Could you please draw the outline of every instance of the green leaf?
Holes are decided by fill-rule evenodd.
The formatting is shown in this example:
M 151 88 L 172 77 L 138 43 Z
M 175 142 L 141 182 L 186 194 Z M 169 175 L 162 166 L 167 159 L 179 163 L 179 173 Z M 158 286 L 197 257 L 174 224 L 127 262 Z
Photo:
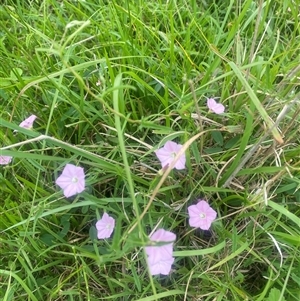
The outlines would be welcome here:
M 280 298 L 281 294 L 280 290 L 279 290 L 276 288 L 272 288 L 269 295 L 267 299 L 264 300 L 267 301 L 286 301 L 286 299 L 284 297 Z
M 212 131 L 211 133 L 212 137 L 217 144 L 221 146 L 223 146 L 224 143 L 222 133 L 219 131 Z
M 233 71 L 236 75 L 244 87 L 247 92 L 249 96 L 249 97 L 255 106 L 261 116 L 272 133 L 277 142 L 281 144 L 283 143 L 283 140 L 278 130 L 274 125 L 274 123 L 264 108 L 260 101 L 257 97 L 255 93 L 238 67 L 234 62 L 229 62 L 229 64 Z

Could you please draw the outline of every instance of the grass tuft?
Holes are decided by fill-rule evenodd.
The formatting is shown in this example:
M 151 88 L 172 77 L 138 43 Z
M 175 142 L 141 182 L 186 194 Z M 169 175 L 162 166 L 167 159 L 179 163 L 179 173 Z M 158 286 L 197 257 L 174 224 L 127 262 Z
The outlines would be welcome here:
M 300 194 L 300 135 L 299 63 L 300 35 L 299 16 L 300 4 L 298 0 L 246 1 L 131 1 L 67 1 L 59 0 L 37 1 L 4 0 L 0 5 L 0 156 L 13 156 L 12 163 L 0 166 L 0 295 L 4 301 L 19 300 L 133 300 L 140 301 L 163 300 L 231 300 L 278 301 L 299 300 Z M 151 232 L 160 227 L 176 234 L 173 256 L 175 260 L 169 275 L 151 276 L 147 267 L 147 259 L 143 249 Z M 83 166 L 86 176 L 86 190 L 71 198 L 65 198 L 55 181 L 67 163 Z M 189 227 L 187 208 L 199 199 L 205 199 L 218 214 L 209 231 Z M 163 170 L 154 152 L 171 139 L 184 146 L 175 159 L 186 153 L 186 169 L 178 171 L 171 165 Z M 117 220 L 113 236 L 106 240 L 98 240 L 95 225 L 105 211 Z M 225 113 L 220 115 L 211 113 L 206 106 L 206 98 L 214 98 L 225 106 Z M 32 130 L 17 125 L 32 114 L 37 116 Z

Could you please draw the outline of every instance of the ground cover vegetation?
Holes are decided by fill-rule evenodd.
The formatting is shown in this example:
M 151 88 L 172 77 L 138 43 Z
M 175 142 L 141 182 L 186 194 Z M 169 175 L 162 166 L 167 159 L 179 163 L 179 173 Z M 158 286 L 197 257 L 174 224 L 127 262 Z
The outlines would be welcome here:
M 140 301 L 163 300 L 229 300 L 282 301 L 299 300 L 300 150 L 300 89 L 300 51 L 299 0 L 233 0 L 215 1 L 188 0 L 153 1 L 127 0 L 121 1 L 7 0 L 0 3 L 0 288 L 0 300 L 48 300 L 136 300 Z

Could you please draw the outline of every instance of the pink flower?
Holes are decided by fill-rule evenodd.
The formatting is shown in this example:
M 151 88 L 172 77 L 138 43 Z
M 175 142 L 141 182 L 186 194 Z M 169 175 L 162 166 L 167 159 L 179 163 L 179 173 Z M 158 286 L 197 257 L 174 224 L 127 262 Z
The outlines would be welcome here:
M 98 221 L 97 221 L 96 225 L 97 231 L 97 235 L 98 239 L 102 239 L 109 238 L 111 235 L 114 229 L 115 225 L 115 219 L 111 217 L 106 213 L 104 213 L 102 218 Z
M 148 265 L 151 275 L 155 275 L 160 274 L 166 275 L 170 272 L 174 259 L 172 256 L 173 250 L 173 243 L 176 239 L 176 235 L 169 231 L 163 229 L 159 229 L 151 235 L 150 240 L 155 243 L 154 245 L 146 246 L 145 251 L 148 257 L 147 260 Z
M 0 156 L 0 165 L 6 165 L 10 163 L 12 159 L 12 157 L 10 156 Z
M 146 254 L 150 257 L 158 254 L 163 257 L 172 257 L 173 245 L 173 241 L 175 241 L 176 237 L 176 235 L 171 232 L 167 231 L 163 229 L 159 229 L 151 235 L 150 240 L 153 242 L 162 243 L 160 242 L 165 242 L 165 244 L 157 246 L 149 246 L 145 247 Z
M 203 230 L 207 230 L 210 228 L 211 224 L 216 218 L 217 214 L 216 211 L 211 208 L 207 202 L 203 200 L 199 200 L 199 201 L 196 205 L 192 205 L 188 207 L 189 219 L 189 225 L 192 227 L 198 227 Z
M 170 273 L 172 264 L 173 264 L 174 260 L 174 258 L 172 257 L 165 258 L 161 258 L 158 260 L 154 257 L 148 257 L 147 260 L 147 264 L 148 264 L 151 275 L 159 275 L 157 274 L 167 275 Z
M 85 189 L 85 178 L 84 169 L 71 164 L 67 164 L 64 169 L 61 175 L 57 178 L 56 183 L 59 187 L 63 189 L 65 197 L 70 197 L 81 192 Z
M 161 163 L 162 167 L 162 168 L 166 167 L 173 162 L 175 157 L 180 150 L 181 150 L 182 146 L 181 144 L 178 144 L 172 141 L 167 141 L 163 147 L 155 151 L 156 156 L 157 156 Z M 184 154 L 179 157 L 174 167 L 178 170 L 184 169 L 186 160 L 185 154 Z
M 225 109 L 224 105 L 220 103 L 218 103 L 212 98 L 208 98 L 207 101 L 207 106 L 209 109 L 211 111 L 217 114 L 221 114 L 224 113 Z
M 36 115 L 32 115 L 26 119 L 19 124 L 19 126 L 27 129 L 31 129 L 33 126 L 33 124 L 35 120 L 37 117 Z

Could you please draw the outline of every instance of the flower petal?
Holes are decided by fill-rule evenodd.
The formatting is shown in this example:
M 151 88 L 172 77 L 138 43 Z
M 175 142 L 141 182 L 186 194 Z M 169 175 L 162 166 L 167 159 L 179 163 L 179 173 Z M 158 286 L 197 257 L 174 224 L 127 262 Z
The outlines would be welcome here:
M 97 231 L 97 235 L 98 239 L 102 239 L 109 238 L 111 235 L 114 229 L 115 225 L 115 219 L 110 216 L 106 213 L 104 213 L 101 219 L 97 221 L 96 226 Z
M 177 236 L 173 233 L 169 231 L 167 231 L 163 229 L 158 229 L 150 236 L 150 240 L 152 241 L 156 241 L 163 242 L 161 241 L 167 242 L 171 242 L 175 241 L 176 237 Z
M 150 236 L 150 240 L 157 243 L 157 245 L 151 245 L 145 247 L 145 251 L 148 256 L 147 261 L 151 275 L 155 275 L 160 274 L 166 275 L 170 272 L 172 263 L 174 262 L 174 258 L 172 257 L 173 249 L 173 243 L 176 239 L 176 235 L 169 231 L 163 229 L 159 229 Z
M 26 119 L 19 124 L 19 126 L 24 128 L 31 129 L 33 126 L 33 124 L 35 120 L 37 117 L 36 115 L 32 115 Z
M 162 167 L 163 168 L 164 168 L 168 165 L 169 165 L 173 162 L 175 157 L 181 149 L 182 147 L 183 146 L 172 141 L 167 141 L 163 147 L 155 151 L 155 153 L 161 163 Z M 185 154 L 182 154 L 175 163 L 174 168 L 180 170 L 185 168 L 186 159 Z
M 224 113 L 225 109 L 224 105 L 220 103 L 217 103 L 213 98 L 209 98 L 208 100 L 207 98 L 207 106 L 209 109 L 211 111 L 217 114 L 221 114 Z
M 6 165 L 10 163 L 12 159 L 12 157 L 10 156 L 0 156 L 0 165 Z
M 157 274 L 167 275 L 170 273 L 172 264 L 173 264 L 174 260 L 174 258 L 172 257 L 164 259 L 162 259 L 159 261 L 153 261 L 152 257 L 148 257 L 147 261 L 148 265 L 151 275 L 159 275 Z
M 199 201 L 196 205 L 192 205 L 188 207 L 189 221 L 189 226 L 199 228 L 203 230 L 207 230 L 210 228 L 211 224 L 216 218 L 217 214 L 216 211 L 211 208 L 207 202 L 203 200 L 199 200 Z
M 55 182 L 58 186 L 64 190 L 64 196 L 69 197 L 84 191 L 85 187 L 85 178 L 84 169 L 71 164 L 66 164 L 66 165 L 61 175 L 57 178 Z

